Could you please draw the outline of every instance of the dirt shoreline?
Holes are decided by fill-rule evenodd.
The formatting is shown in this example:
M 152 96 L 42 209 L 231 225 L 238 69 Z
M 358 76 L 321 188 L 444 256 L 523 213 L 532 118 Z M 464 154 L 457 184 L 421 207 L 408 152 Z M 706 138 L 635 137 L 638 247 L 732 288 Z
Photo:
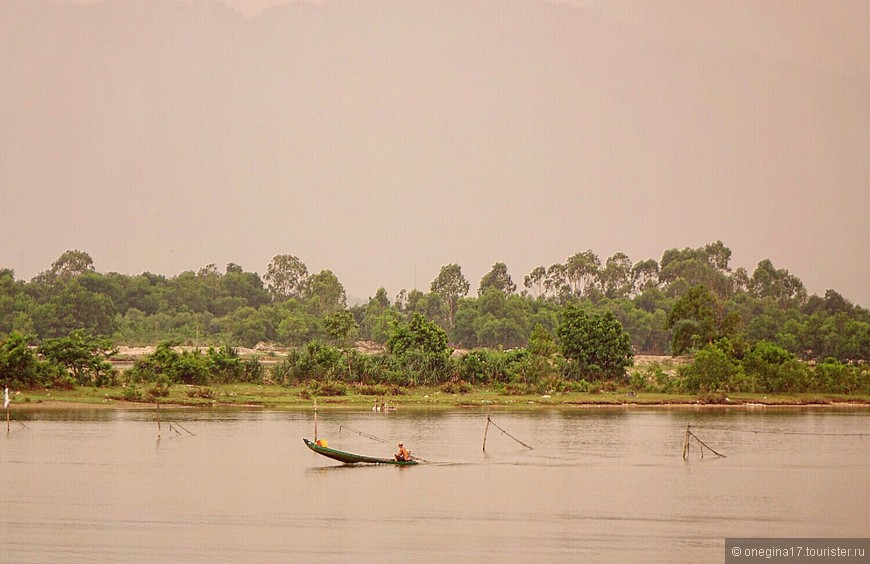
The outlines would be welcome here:
M 785 408 L 840 409 L 870 409 L 870 402 L 862 400 L 854 401 L 834 401 L 823 403 L 801 402 L 802 401 L 772 403 L 738 402 L 722 404 L 702 403 L 695 401 L 660 403 L 626 402 L 585 402 L 495 403 L 483 403 L 427 404 L 411 403 L 398 405 L 398 410 L 445 409 L 459 410 L 480 409 L 538 411 L 542 409 L 703 409 L 728 409 L 751 410 Z M 95 402 L 60 400 L 40 400 L 35 401 L 10 404 L 9 411 L 56 410 L 148 410 L 155 409 L 155 403 L 114 400 Z M 278 405 L 253 403 L 218 402 L 193 405 L 186 403 L 169 401 L 160 403 L 161 408 L 198 410 L 231 409 L 275 411 L 288 411 L 309 410 L 313 408 L 313 404 Z M 367 411 L 371 409 L 366 403 L 318 403 L 318 410 L 358 410 Z

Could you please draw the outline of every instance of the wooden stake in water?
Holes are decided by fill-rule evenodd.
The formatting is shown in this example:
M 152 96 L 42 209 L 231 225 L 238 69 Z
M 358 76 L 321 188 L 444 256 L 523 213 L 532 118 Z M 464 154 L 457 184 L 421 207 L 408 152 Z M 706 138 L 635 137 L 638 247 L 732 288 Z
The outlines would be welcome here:
M 314 399 L 314 438 L 315 444 L 317 441 L 317 407 L 316 396 Z
M 690 430 L 690 424 L 687 423 L 685 438 L 683 451 L 682 456 L 684 460 L 688 459 L 689 450 Z
M 488 414 L 483 440 L 483 445 L 482 449 L 484 453 L 485 452 L 485 448 L 487 435 L 489 426 L 490 426 L 491 420 L 489 415 Z
M 160 414 L 159 401 L 156 402 L 157 417 L 158 433 L 157 438 L 159 439 L 161 435 L 161 423 Z
M 712 448 L 694 434 L 690 429 L 690 424 L 687 424 L 684 446 L 682 456 L 684 460 L 688 460 L 690 448 L 690 440 L 693 439 L 699 443 L 699 454 L 702 459 L 704 456 L 704 450 L 705 448 L 718 457 L 726 458 L 727 457 Z

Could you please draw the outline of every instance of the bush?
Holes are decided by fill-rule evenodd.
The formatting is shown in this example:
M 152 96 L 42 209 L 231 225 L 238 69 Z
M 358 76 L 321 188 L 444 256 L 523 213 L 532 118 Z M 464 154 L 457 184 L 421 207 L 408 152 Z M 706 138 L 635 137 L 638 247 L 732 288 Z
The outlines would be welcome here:
M 612 312 L 608 311 L 601 313 L 581 309 L 570 303 L 562 312 L 562 319 L 557 331 L 561 350 L 565 358 L 575 364 L 582 375 L 600 374 L 607 378 L 617 378 L 624 377 L 626 367 L 631 365 L 633 355 L 630 338 Z
M 358 384 L 355 387 L 355 392 L 361 395 L 380 396 L 384 396 L 388 394 L 388 389 L 386 386 L 378 384 L 374 385 Z
M 210 388 L 200 387 L 191 387 L 186 390 L 186 395 L 190 398 L 214 399 L 216 395 L 214 390 Z
M 744 358 L 742 362 L 743 369 L 747 376 L 755 379 L 757 391 L 768 392 L 786 392 L 790 393 L 807 391 L 819 385 L 813 381 L 812 373 L 807 365 L 797 359 L 790 353 L 781 347 L 772 343 L 759 341 Z
M 708 344 L 696 354 L 693 362 L 688 365 L 681 366 L 679 370 L 681 375 L 685 377 L 685 385 L 688 390 L 693 391 L 703 390 L 708 391 L 716 391 L 724 388 L 729 380 L 737 371 L 737 366 L 727 354 L 715 346 Z
M 377 384 L 373 385 L 367 384 L 357 384 L 354 386 L 356 393 L 363 395 L 379 396 L 380 397 L 388 395 L 404 395 L 408 392 L 402 387 L 397 385 Z
M 745 374 L 743 370 L 739 369 L 730 379 L 726 387 L 727 391 L 733 392 L 752 393 L 758 391 L 758 385 L 755 377 Z
M 543 394 L 564 393 L 573 388 L 570 382 L 558 376 L 550 376 L 543 379 L 537 384 L 536 389 L 538 393 Z
M 683 380 L 674 374 L 667 372 L 656 366 L 651 366 L 646 369 L 647 373 L 654 383 L 647 389 L 659 393 L 680 393 L 683 389 Z
M 607 380 L 600 383 L 602 391 L 607 392 L 616 392 L 618 389 L 618 383 L 613 380 Z
M 470 352 L 452 361 L 460 378 L 473 384 L 485 384 L 497 382 L 506 382 L 522 373 L 533 382 L 538 379 L 538 373 L 534 370 L 530 361 L 528 352 L 524 349 L 506 351 L 482 349 Z M 538 358 L 538 364 L 546 364 L 546 359 Z
M 65 373 L 56 375 L 47 386 L 54 389 L 63 390 L 73 390 L 77 385 L 76 380 L 70 374 Z
M 0 374 L 4 379 L 5 385 L 15 388 L 30 389 L 54 384 L 56 382 L 60 388 L 65 388 L 69 376 L 65 368 L 52 361 L 41 360 L 29 346 L 29 337 L 14 331 L 0 341 Z
M 473 389 L 472 385 L 462 380 L 456 380 L 447 382 L 441 385 L 440 390 L 445 393 L 454 394 L 463 394 L 471 392 Z
M 629 385 L 632 390 L 636 392 L 641 392 L 646 391 L 649 387 L 648 383 L 647 376 L 644 372 L 639 371 L 635 371 L 631 373 Z
M 168 397 L 170 393 L 170 389 L 168 385 L 163 383 L 156 383 L 147 390 L 145 398 L 149 401 L 155 401 L 157 398 Z
M 133 382 L 157 382 L 165 378 L 171 383 L 198 384 L 208 384 L 210 364 L 208 358 L 202 355 L 199 351 L 179 353 L 172 348 L 173 342 L 162 342 L 152 354 L 136 360 L 133 367 L 127 372 L 127 379 Z
M 532 386 L 524 383 L 518 382 L 512 382 L 505 385 L 501 393 L 508 395 L 529 395 L 535 392 Z
M 699 402 L 703 404 L 722 404 L 726 403 L 726 397 L 723 393 L 715 392 L 704 392 L 698 396 Z
M 870 365 L 866 364 L 855 366 L 843 364 L 832 358 L 827 358 L 824 362 L 820 363 L 815 367 L 814 376 L 814 381 L 811 387 L 816 390 L 834 393 L 859 393 L 870 394 Z
M 135 383 L 129 383 L 125 389 L 121 398 L 128 401 L 141 401 L 143 396 L 141 391 Z
M 320 396 L 328 397 L 333 396 L 343 396 L 347 394 L 348 388 L 345 384 L 335 381 L 326 380 L 321 382 L 317 381 L 310 381 L 306 387 L 300 392 L 300 396 L 304 399 L 309 399 Z

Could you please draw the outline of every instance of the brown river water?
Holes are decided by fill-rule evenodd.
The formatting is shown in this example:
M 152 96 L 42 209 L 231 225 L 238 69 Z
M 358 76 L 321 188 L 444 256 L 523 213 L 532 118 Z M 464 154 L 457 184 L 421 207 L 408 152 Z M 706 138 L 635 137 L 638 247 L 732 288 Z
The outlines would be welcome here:
M 308 451 L 301 438 L 313 436 L 313 413 L 297 411 L 161 410 L 163 423 L 159 441 L 154 410 L 33 410 L 13 413 L 11 431 L 0 436 L 0 562 L 371 562 L 396 559 L 430 562 L 723 562 L 725 537 L 868 537 L 870 528 L 870 409 L 824 408 L 693 409 L 587 408 L 568 410 L 492 413 L 492 422 L 535 449 L 529 450 L 494 427 L 489 427 L 485 454 L 481 449 L 487 414 L 483 411 L 319 412 L 317 434 L 335 448 L 375 456 L 390 456 L 398 439 L 429 463 L 412 467 L 343 465 Z M 692 444 L 688 462 L 681 457 L 687 423 L 701 440 L 727 457 L 718 458 Z M 379 443 L 340 426 L 347 426 L 390 441 Z M 175 421 L 195 435 L 170 431 L 168 421 Z

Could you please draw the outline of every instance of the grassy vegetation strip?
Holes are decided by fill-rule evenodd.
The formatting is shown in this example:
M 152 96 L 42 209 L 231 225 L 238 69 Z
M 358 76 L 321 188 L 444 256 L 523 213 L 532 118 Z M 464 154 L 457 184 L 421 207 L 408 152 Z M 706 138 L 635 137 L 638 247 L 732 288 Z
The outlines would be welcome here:
M 338 396 L 318 397 L 318 405 L 326 409 L 345 407 L 360 408 L 373 406 L 380 401 L 400 409 L 416 407 L 535 407 L 619 405 L 656 406 L 680 405 L 789 406 L 845 404 L 870 405 L 870 395 L 856 395 L 813 393 L 787 394 L 673 394 L 632 392 L 627 389 L 593 394 L 577 392 L 539 395 L 506 395 L 491 389 L 476 387 L 465 393 L 446 393 L 438 388 L 421 387 L 407 389 L 403 395 L 382 396 L 352 393 Z M 61 406 L 113 406 L 119 408 L 149 406 L 159 400 L 160 404 L 196 407 L 228 406 L 274 408 L 308 408 L 314 404 L 304 387 L 289 388 L 280 386 L 251 384 L 225 384 L 206 387 L 170 385 L 165 396 L 148 401 L 127 401 L 124 387 L 100 388 L 83 387 L 69 390 L 22 391 L 14 394 L 10 408 Z

